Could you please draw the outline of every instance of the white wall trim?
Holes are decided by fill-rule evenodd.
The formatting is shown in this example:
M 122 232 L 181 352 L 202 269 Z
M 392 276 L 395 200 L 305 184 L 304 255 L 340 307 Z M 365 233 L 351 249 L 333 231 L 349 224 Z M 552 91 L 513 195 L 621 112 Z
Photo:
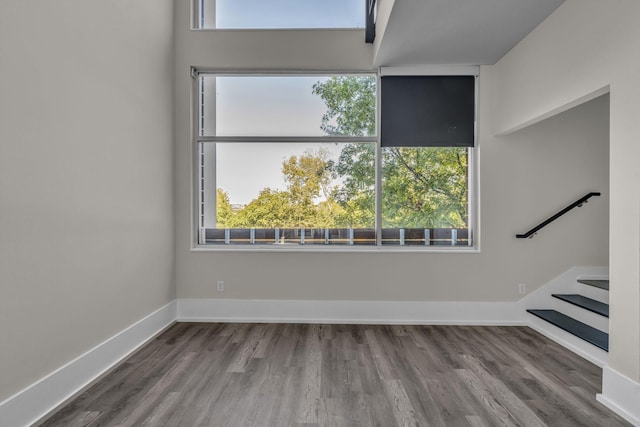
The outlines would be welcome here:
M 640 426 L 640 383 L 636 382 L 622 374 L 607 366 L 603 367 L 603 393 L 596 396 L 597 400 L 618 414 L 636 427 Z
M 527 323 L 527 326 L 555 342 L 599 367 L 605 367 L 608 361 L 608 353 L 593 345 L 559 328 L 554 326 L 543 320 L 529 314 L 530 318 Z
M 526 325 L 517 303 L 511 302 L 462 302 L 440 301 L 402 301 L 288 300 L 192 299 L 178 299 L 178 309 L 177 320 L 183 322 L 230 322 L 303 323 L 329 323 L 374 324 L 435 324 L 458 325 Z
M 62 403 L 96 379 L 175 321 L 177 304 L 174 300 L 130 326 L 31 385 L 11 397 L 0 403 L 0 426 L 25 426 L 30 425 L 46 415 Z

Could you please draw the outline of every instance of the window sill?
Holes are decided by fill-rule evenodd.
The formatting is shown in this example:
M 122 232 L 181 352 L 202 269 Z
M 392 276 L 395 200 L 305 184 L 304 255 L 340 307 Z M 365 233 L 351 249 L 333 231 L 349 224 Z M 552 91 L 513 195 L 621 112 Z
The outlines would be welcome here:
M 444 246 L 432 247 L 397 247 L 373 246 L 365 247 L 345 246 L 297 245 L 269 246 L 231 245 L 209 246 L 199 245 L 191 248 L 191 252 L 250 252 L 273 253 L 386 253 L 407 253 L 468 254 L 475 254 L 481 252 L 479 247 L 448 247 Z

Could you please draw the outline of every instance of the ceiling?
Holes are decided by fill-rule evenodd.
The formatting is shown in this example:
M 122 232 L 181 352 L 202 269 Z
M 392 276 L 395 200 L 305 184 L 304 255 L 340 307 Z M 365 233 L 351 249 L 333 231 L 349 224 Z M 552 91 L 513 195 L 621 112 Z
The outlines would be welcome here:
M 475 65 L 494 64 L 565 1 L 563 0 L 395 0 L 386 29 L 380 40 L 375 62 L 377 66 L 433 64 L 454 64 Z

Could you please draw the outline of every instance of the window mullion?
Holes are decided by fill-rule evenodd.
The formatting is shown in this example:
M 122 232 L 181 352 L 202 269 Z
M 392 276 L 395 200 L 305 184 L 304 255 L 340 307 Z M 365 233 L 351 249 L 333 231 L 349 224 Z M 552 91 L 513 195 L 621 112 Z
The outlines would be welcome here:
M 196 141 L 200 142 L 251 143 L 356 143 L 377 143 L 378 137 L 355 137 L 335 136 L 329 135 L 327 136 L 198 136 Z
M 375 210 L 376 242 L 376 246 L 382 246 L 382 159 L 382 152 L 380 138 L 380 108 L 376 108 L 376 136 L 377 134 L 375 148 L 376 152 L 375 159 Z M 380 106 L 381 99 L 380 82 L 380 77 L 378 75 L 376 85 L 376 98 L 377 106 Z

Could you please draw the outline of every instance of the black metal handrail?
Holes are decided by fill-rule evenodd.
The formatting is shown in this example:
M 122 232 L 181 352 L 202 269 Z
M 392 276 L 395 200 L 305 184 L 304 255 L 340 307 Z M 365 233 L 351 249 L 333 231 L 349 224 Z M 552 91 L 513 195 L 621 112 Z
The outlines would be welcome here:
M 532 238 L 539 230 L 571 210 L 576 207 L 581 207 L 585 203 L 593 196 L 599 196 L 602 194 L 599 192 L 590 192 L 584 196 L 563 209 L 523 234 L 516 234 L 516 238 Z

